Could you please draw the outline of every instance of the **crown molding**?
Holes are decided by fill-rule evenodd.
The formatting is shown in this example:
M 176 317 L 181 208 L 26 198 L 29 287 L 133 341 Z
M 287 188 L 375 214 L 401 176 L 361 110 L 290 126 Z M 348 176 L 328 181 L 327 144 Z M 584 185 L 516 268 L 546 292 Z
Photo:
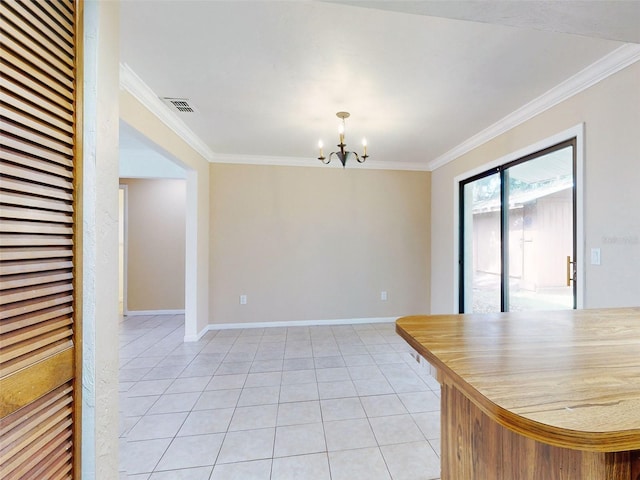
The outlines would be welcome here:
M 282 166 L 309 167 L 338 168 L 343 169 L 342 165 L 337 161 L 331 163 L 327 165 L 322 163 L 315 158 L 293 157 L 286 157 L 251 155 L 221 154 L 215 154 L 210 161 L 213 163 Z M 354 159 L 353 162 L 348 161 L 346 168 L 350 168 L 357 163 L 357 169 L 388 170 L 425 171 L 429 171 L 428 165 L 414 162 L 396 162 L 369 160 L 359 165 Z
M 170 110 L 147 84 L 126 64 L 120 63 L 120 88 L 127 91 L 132 95 L 199 154 L 209 161 L 213 158 L 214 154 L 211 150 L 175 113 Z
M 625 44 L 548 91 L 457 146 L 428 163 L 428 170 L 434 170 L 454 160 L 489 141 L 577 94 L 623 69 L 640 60 L 640 44 Z

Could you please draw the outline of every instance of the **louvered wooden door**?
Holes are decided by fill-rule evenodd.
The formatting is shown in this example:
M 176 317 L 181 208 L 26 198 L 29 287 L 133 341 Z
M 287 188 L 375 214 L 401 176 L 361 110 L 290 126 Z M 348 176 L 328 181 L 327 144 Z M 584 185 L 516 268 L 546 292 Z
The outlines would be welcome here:
M 75 379 L 78 372 L 75 348 L 78 322 L 74 315 L 74 175 L 76 163 L 76 6 L 72 0 L 2 0 L 0 5 L 1 25 L 1 77 L 0 254 L 0 478 L 5 479 L 54 479 L 73 478 L 76 449 L 74 444 L 75 406 L 78 402 Z

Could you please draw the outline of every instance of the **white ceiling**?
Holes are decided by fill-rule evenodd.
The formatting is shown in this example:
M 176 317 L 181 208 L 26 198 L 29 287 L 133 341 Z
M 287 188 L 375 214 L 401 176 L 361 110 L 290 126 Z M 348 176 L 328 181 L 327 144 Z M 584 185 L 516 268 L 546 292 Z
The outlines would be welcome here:
M 230 161 L 255 156 L 316 160 L 318 138 L 323 138 L 327 150 L 338 141 L 336 111 L 345 110 L 351 113 L 346 125 L 347 147 L 359 150 L 360 138 L 367 136 L 371 160 L 427 164 L 620 47 L 625 42 L 640 42 L 640 1 L 531 2 L 379 1 L 154 1 L 128 0 L 121 3 L 121 59 L 160 97 L 187 97 L 197 112 L 177 115 L 213 152 Z

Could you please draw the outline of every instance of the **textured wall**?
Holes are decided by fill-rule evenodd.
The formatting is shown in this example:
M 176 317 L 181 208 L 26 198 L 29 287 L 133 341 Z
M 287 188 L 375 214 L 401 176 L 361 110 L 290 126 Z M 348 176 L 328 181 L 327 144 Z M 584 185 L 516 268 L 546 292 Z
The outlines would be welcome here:
M 119 4 L 115 2 L 85 2 L 84 7 L 84 81 L 83 87 L 84 93 L 83 112 L 84 118 L 82 176 L 79 189 L 82 224 L 78 239 L 82 246 L 82 274 L 81 310 L 83 359 L 82 398 L 82 480 L 118 478 L 118 254 L 118 105 L 119 83 L 118 71 L 119 59 Z

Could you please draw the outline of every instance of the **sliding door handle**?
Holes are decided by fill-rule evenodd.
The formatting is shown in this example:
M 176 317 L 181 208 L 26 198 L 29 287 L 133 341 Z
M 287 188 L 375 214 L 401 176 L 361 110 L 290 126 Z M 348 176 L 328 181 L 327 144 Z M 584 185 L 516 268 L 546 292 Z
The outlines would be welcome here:
M 567 286 L 571 286 L 571 281 L 575 282 L 576 268 L 576 263 L 575 261 L 571 261 L 571 256 L 567 256 L 566 265 L 566 284 Z

